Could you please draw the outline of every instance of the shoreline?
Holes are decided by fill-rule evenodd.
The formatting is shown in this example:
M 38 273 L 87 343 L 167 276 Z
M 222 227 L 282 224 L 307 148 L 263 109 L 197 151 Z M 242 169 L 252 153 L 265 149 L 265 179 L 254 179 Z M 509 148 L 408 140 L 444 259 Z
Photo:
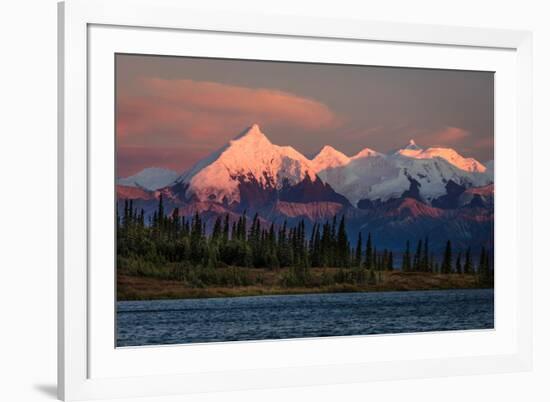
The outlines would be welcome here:
M 284 287 L 276 283 L 268 283 L 261 285 L 239 286 L 221 286 L 193 287 L 181 281 L 142 276 L 134 276 L 121 274 L 117 274 L 117 301 L 156 300 L 237 297 L 309 294 L 375 292 L 437 290 L 464 289 L 484 289 L 493 287 L 480 284 L 477 275 L 426 273 L 415 272 L 386 271 L 381 272 L 382 280 L 379 284 L 354 284 L 344 283 L 327 285 Z M 274 276 L 279 274 L 270 271 L 264 274 Z M 313 272 L 318 275 L 321 272 Z

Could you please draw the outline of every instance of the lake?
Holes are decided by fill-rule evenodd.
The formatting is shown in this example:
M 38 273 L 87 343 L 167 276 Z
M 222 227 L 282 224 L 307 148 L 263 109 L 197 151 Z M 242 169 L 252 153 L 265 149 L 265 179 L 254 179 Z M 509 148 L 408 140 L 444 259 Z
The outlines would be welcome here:
M 427 291 L 346 293 L 264 296 L 225 298 L 140 301 L 122 301 L 117 303 L 117 346 L 131 346 L 295 338 L 379 334 L 478 329 L 489 329 L 494 327 L 494 289 L 460 289 Z

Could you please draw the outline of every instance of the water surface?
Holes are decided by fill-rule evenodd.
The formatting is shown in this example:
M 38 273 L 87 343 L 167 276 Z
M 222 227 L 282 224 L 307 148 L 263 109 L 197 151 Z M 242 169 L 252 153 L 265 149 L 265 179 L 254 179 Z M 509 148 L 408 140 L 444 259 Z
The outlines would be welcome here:
M 344 293 L 268 296 L 224 298 L 141 301 L 122 301 L 117 303 L 117 346 L 129 346 L 276 339 L 331 336 L 381 334 L 473 329 L 488 329 L 494 327 L 494 293 L 492 289 L 462 289 L 429 291 Z

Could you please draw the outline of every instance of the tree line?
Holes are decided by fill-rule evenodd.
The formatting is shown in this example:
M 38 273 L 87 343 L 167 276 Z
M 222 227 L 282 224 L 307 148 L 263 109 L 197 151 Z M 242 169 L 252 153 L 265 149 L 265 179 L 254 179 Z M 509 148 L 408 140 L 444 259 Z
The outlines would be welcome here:
M 200 267 L 210 269 L 221 267 L 249 267 L 273 269 L 290 268 L 287 280 L 290 286 L 307 282 L 310 268 L 324 267 L 341 268 L 342 281 L 360 282 L 365 281 L 375 282 L 381 279 L 380 271 L 393 271 L 397 264 L 392 250 L 377 248 L 370 232 L 365 242 L 360 231 L 356 243 L 352 245 L 347 234 L 345 214 L 322 223 L 315 223 L 308 235 L 304 219 L 291 228 L 285 220 L 278 228 L 273 223 L 267 224 L 256 213 L 250 222 L 245 212 L 233 221 L 228 214 L 217 217 L 211 230 L 207 232 L 206 223 L 198 213 L 189 219 L 181 215 L 177 207 L 170 214 L 166 214 L 161 194 L 156 209 L 146 224 L 144 210 L 135 208 L 132 200 L 125 200 L 121 215 L 117 209 L 117 258 L 120 265 L 139 267 L 138 272 L 154 271 L 158 267 L 176 262 L 186 267 Z M 414 254 L 408 240 L 402 253 L 401 268 L 402 272 L 423 272 L 469 274 L 477 274 L 486 282 L 492 281 L 492 269 L 490 265 L 490 254 L 485 248 L 481 249 L 479 262 L 474 264 L 470 247 L 455 254 L 451 241 L 447 241 L 443 255 L 439 258 L 430 249 L 429 238 L 418 241 Z

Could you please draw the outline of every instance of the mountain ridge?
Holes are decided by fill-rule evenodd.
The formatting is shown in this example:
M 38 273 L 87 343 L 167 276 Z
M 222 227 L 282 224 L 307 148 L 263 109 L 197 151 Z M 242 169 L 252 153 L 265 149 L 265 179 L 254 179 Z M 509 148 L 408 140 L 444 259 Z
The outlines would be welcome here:
M 483 173 L 487 170 L 482 164 L 473 158 L 465 158 L 452 148 L 432 147 L 425 150 L 419 147 L 413 140 L 404 148 L 388 155 L 366 148 L 351 157 L 329 145 L 325 145 L 312 159 L 308 158 L 291 146 L 281 146 L 273 144 L 261 130 L 258 124 L 253 124 L 221 148 L 198 162 L 190 169 L 179 177 L 176 181 L 188 184 L 187 197 L 195 196 L 200 200 L 212 200 L 222 203 L 237 203 L 241 201 L 240 187 L 245 183 L 256 182 L 261 187 L 267 190 L 280 190 L 285 182 L 295 185 L 302 181 L 307 176 L 313 183 L 318 176 L 323 182 L 345 197 L 354 205 L 363 199 L 385 200 L 397 197 L 409 188 L 411 178 L 419 182 L 421 196 L 428 202 L 445 194 L 445 186 L 450 179 L 466 187 L 472 187 L 486 185 L 492 183 L 492 177 Z
M 257 213 L 264 224 L 282 225 L 286 220 L 290 226 L 304 219 L 310 230 L 313 224 L 330 220 L 336 215 L 344 215 L 354 233 L 371 231 L 388 247 L 402 247 L 404 240 L 428 236 L 435 239 L 451 238 L 462 246 L 483 244 L 492 247 L 494 191 L 492 172 L 470 171 L 460 169 L 442 157 L 440 152 L 424 150 L 412 141 L 404 148 L 414 156 L 408 156 L 398 151 L 385 155 L 367 147 L 350 157 L 329 145 L 322 148 L 314 157 L 307 158 L 293 147 L 274 145 L 257 125 L 253 125 L 222 147 L 198 162 L 169 185 L 152 191 L 138 187 L 117 186 L 117 199 L 133 199 L 135 208 L 143 209 L 147 220 L 152 217 L 162 196 L 166 213 L 171 214 L 177 209 L 180 216 L 190 216 L 198 212 L 210 226 L 219 216 L 228 216 L 233 221 L 244 214 L 250 217 Z M 456 158 L 454 150 L 443 155 Z

